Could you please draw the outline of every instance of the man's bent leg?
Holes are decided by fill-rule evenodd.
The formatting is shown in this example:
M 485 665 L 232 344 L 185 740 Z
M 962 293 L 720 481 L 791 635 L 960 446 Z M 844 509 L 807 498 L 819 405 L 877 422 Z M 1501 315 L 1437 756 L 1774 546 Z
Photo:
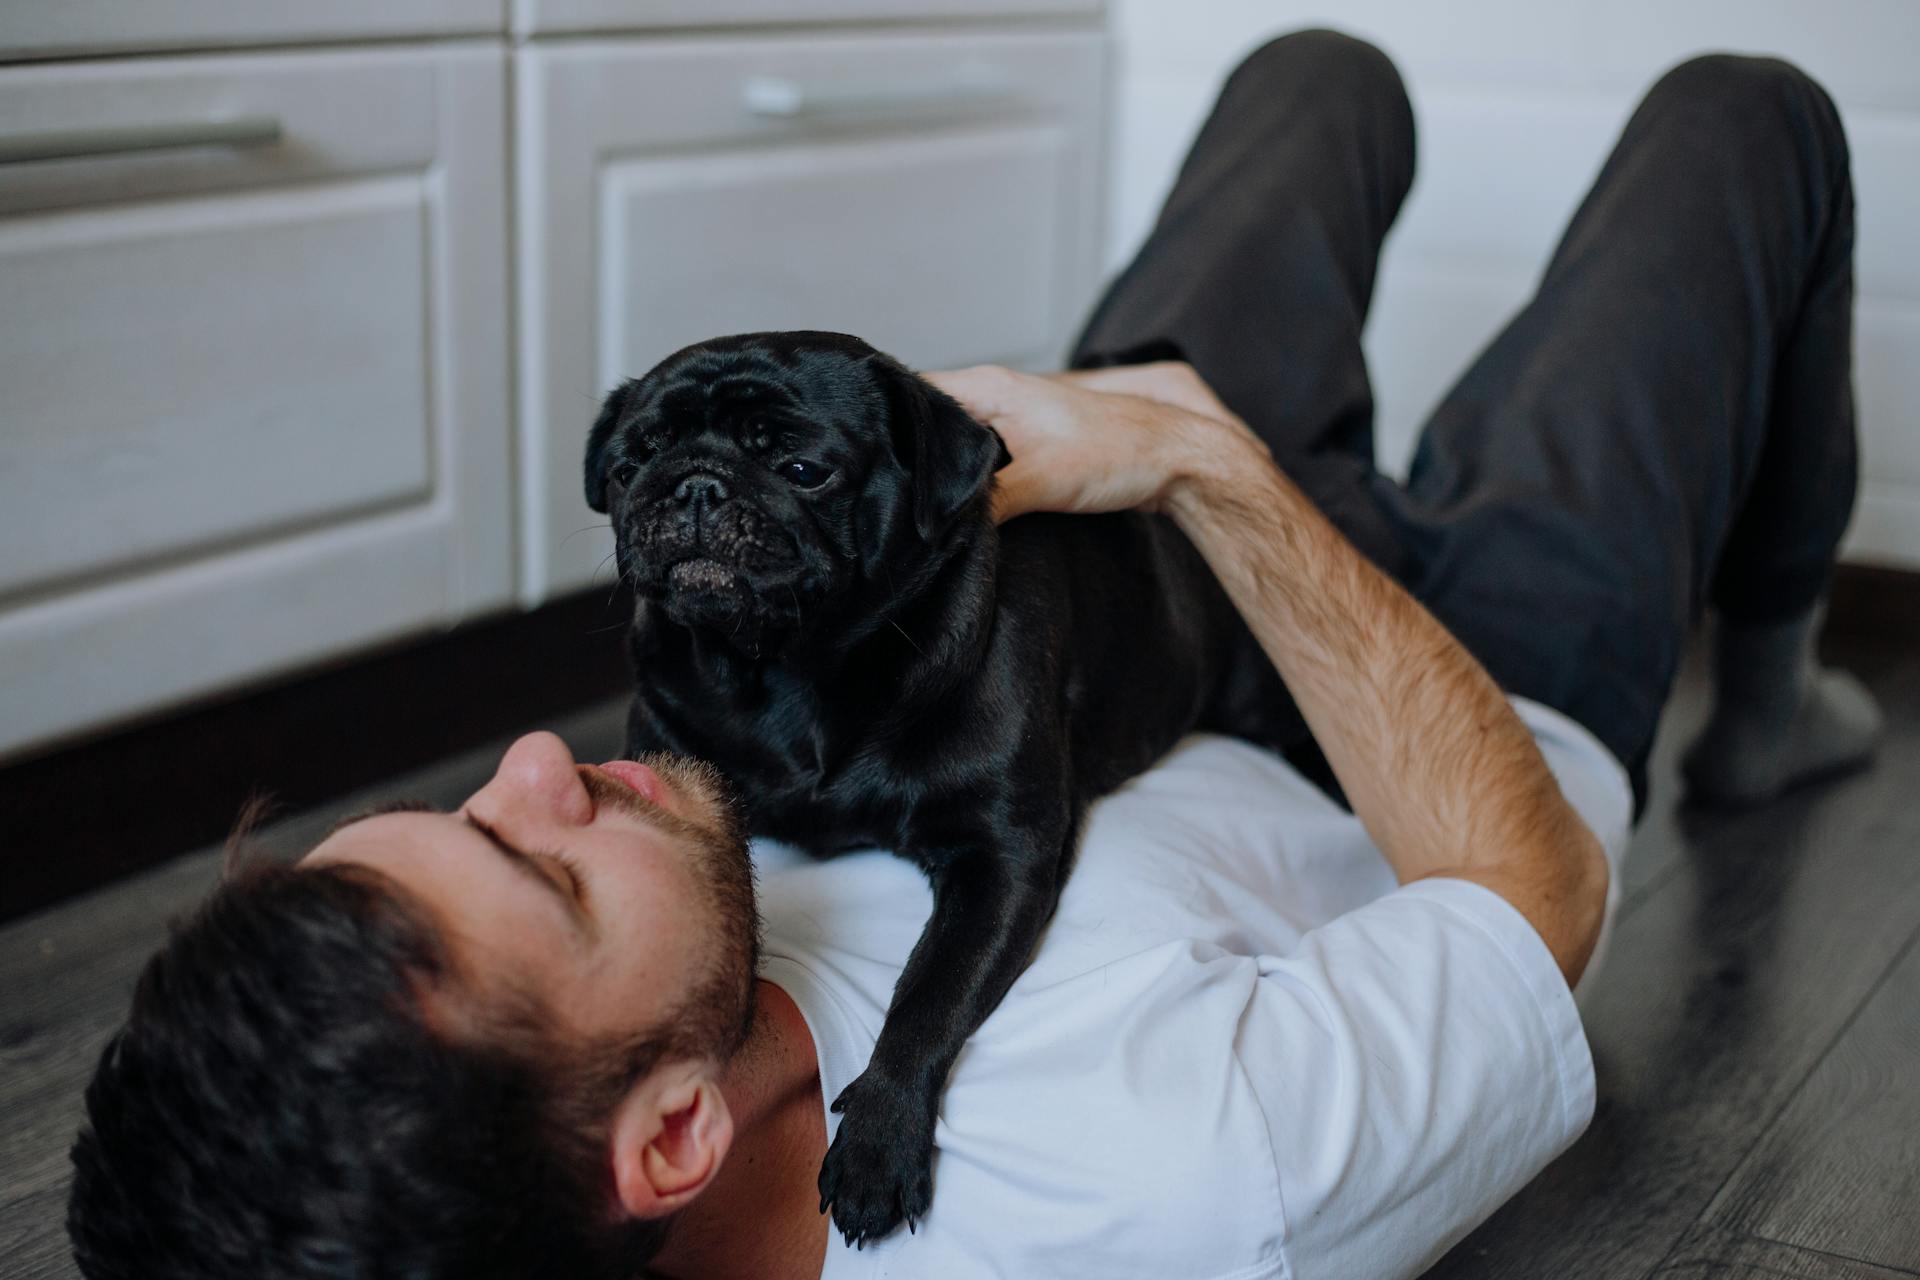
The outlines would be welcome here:
M 1389 569 L 1397 569 L 1400 546 L 1367 494 L 1374 480 L 1371 393 L 1360 342 L 1381 244 L 1413 180 L 1413 118 L 1400 77 L 1384 54 L 1359 40 L 1323 30 L 1279 37 L 1252 53 L 1230 76 L 1191 149 L 1150 237 L 1094 310 L 1071 358 L 1075 368 L 1179 358 L 1191 364 L 1228 407 L 1245 419 L 1294 478 L 1361 549 Z
M 1821 127 L 1831 129 L 1839 159 L 1825 260 L 1816 264 L 1776 371 L 1768 430 L 1745 500 L 1729 531 L 1710 591 L 1718 622 L 1715 638 L 1715 704 L 1712 718 L 1685 758 L 1683 768 L 1693 794 L 1725 802 L 1748 803 L 1766 799 L 1799 778 L 1856 763 L 1868 757 L 1880 731 L 1880 713 L 1871 695 L 1850 674 L 1820 668 L 1815 647 L 1838 544 L 1851 511 L 1857 476 L 1852 368 L 1854 208 L 1844 140 L 1830 101 L 1820 95 Z
M 1416 548 L 1415 592 L 1510 691 L 1553 705 L 1587 726 L 1626 764 L 1643 802 L 1647 753 L 1690 626 L 1710 598 L 1757 618 L 1808 619 L 1825 589 L 1853 496 L 1854 458 L 1850 352 L 1853 210 L 1845 140 L 1830 100 L 1810 78 L 1782 61 L 1716 56 L 1683 63 L 1649 91 L 1555 253 L 1535 297 L 1445 399 L 1426 428 L 1408 484 L 1408 537 Z

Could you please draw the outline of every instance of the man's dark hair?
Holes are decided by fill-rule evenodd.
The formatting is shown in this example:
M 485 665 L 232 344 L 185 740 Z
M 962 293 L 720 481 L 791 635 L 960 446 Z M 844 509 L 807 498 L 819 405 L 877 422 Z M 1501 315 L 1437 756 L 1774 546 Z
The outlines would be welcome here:
M 423 994 L 460 986 L 452 959 L 422 910 L 395 883 L 366 868 L 339 865 L 309 868 L 254 866 L 222 885 L 142 972 L 127 1025 L 107 1045 L 86 1096 L 88 1123 L 76 1140 L 68 1225 L 79 1267 L 91 1280 L 337 1280 L 631 1276 L 661 1246 L 667 1221 L 635 1222 L 618 1214 L 606 1144 L 613 1108 L 628 1087 L 664 1058 L 690 1048 L 674 1030 L 617 1044 L 562 1048 L 531 1001 L 497 998 L 484 1002 L 485 1034 L 454 1036 L 431 1027 Z

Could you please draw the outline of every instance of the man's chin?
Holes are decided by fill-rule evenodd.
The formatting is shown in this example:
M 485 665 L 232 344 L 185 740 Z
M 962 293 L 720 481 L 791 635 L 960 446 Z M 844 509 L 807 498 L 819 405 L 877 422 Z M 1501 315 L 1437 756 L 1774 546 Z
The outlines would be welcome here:
M 718 1020 L 735 1034 L 727 1038 L 728 1053 L 715 1044 L 715 1056 L 724 1058 L 743 1043 L 752 1011 L 752 996 L 759 963 L 760 925 L 754 872 L 744 817 L 728 779 L 708 761 L 656 751 L 636 756 L 695 811 L 680 818 L 683 834 L 690 836 L 697 856 L 694 868 L 706 890 L 713 913 L 712 941 L 717 949 L 711 988 L 693 1002 L 711 1012 L 732 1010 Z

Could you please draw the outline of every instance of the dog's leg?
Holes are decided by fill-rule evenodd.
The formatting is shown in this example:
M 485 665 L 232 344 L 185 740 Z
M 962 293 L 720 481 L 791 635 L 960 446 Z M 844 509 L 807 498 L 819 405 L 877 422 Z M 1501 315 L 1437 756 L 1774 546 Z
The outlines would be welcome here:
M 928 923 L 906 963 L 867 1069 L 844 1089 L 832 1105 L 842 1120 L 818 1178 L 823 1212 L 831 1204 L 835 1224 L 852 1245 L 884 1236 L 904 1221 L 911 1227 L 930 1205 L 933 1137 L 940 1097 L 949 1072 L 966 1040 L 996 1007 L 1028 961 L 1057 902 L 1069 837 L 1033 837 L 1024 832 L 1013 835 L 1014 848 L 974 848 L 930 864 L 935 903 Z

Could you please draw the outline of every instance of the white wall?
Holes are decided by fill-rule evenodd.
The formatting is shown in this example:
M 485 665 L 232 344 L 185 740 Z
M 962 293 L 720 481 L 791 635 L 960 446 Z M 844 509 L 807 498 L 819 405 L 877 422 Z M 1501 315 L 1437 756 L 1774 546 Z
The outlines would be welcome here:
M 1529 292 L 1538 272 L 1641 92 L 1668 66 L 1693 53 L 1720 49 L 1785 55 L 1821 80 L 1838 101 L 1851 139 L 1859 210 L 1858 367 L 1865 484 L 1850 543 L 1854 557 L 1920 566 L 1920 2 L 1905 0 L 1617 0 L 1607 5 L 1549 0 L 1347 0 L 1335 10 L 1279 0 L 1114 0 L 1119 69 L 1110 262 L 1122 264 L 1144 234 L 1220 82 L 1239 57 L 1269 35 L 1305 26 L 1332 26 L 1377 42 L 1397 61 L 1413 98 L 1419 134 L 1418 177 L 1386 250 L 1366 342 L 1379 404 L 1379 450 L 1385 466 L 1403 468 L 1419 421 Z

